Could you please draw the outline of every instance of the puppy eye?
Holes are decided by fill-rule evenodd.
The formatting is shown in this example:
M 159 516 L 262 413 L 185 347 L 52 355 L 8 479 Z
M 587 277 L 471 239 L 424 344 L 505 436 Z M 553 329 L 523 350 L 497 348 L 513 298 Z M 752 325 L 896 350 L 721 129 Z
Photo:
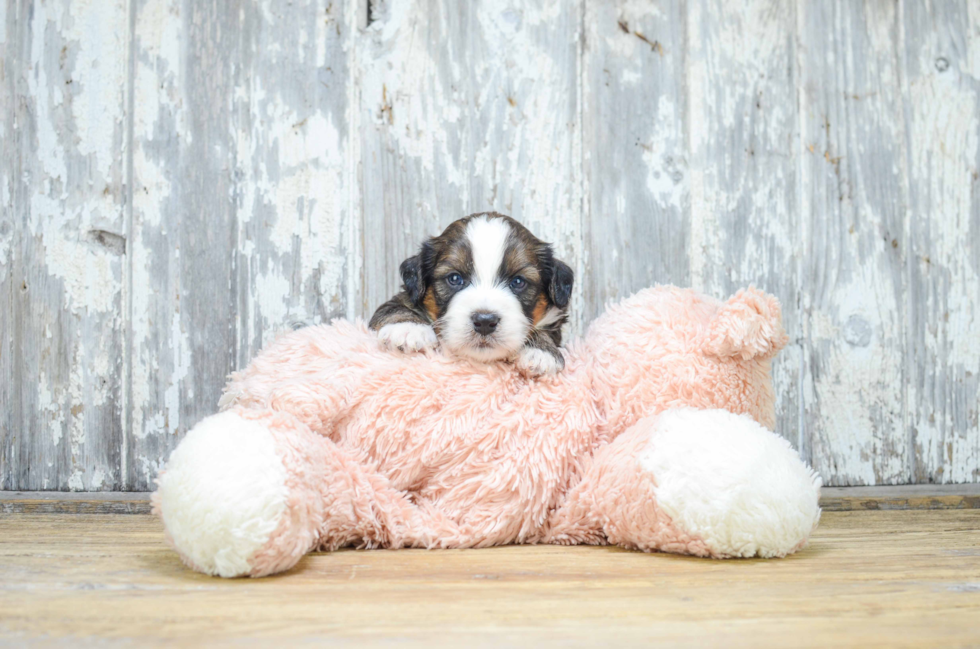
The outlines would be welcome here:
M 464 282 L 462 276 L 458 273 L 453 273 L 446 277 L 447 282 L 450 286 L 457 287 L 462 286 Z
M 511 280 L 510 284 L 510 288 L 515 291 L 520 291 L 524 289 L 527 283 L 525 279 L 521 277 L 516 277 Z

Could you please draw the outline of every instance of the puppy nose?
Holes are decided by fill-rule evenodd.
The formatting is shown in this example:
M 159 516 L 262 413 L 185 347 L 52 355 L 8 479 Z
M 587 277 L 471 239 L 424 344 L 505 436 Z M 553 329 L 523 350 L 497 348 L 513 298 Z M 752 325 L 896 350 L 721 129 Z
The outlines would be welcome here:
M 477 312 L 472 315 L 472 320 L 475 332 L 485 336 L 493 333 L 500 319 L 496 314 L 487 312 Z

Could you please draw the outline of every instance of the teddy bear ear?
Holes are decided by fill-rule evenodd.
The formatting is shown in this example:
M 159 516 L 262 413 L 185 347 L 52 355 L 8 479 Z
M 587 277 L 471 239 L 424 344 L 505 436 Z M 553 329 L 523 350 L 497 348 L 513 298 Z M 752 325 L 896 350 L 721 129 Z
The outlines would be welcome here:
M 710 324 L 706 339 L 705 353 L 721 358 L 739 358 L 746 360 L 756 357 L 772 356 L 786 345 L 788 338 L 781 321 L 781 306 L 778 299 L 753 287 L 740 291 L 726 302 L 719 310 Z

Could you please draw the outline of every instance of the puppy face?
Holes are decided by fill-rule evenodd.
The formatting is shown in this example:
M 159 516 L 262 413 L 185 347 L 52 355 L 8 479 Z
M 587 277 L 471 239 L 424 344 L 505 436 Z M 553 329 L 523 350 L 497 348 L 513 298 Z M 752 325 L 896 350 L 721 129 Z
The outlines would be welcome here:
M 406 289 L 413 300 L 427 312 L 444 347 L 450 352 L 482 361 L 491 361 L 514 357 L 534 330 L 553 330 L 560 341 L 560 327 L 565 319 L 573 281 L 572 269 L 554 257 L 550 246 L 538 239 L 512 218 L 493 213 L 473 215 L 454 222 L 441 235 L 426 242 L 418 255 L 403 262 L 401 270 Z

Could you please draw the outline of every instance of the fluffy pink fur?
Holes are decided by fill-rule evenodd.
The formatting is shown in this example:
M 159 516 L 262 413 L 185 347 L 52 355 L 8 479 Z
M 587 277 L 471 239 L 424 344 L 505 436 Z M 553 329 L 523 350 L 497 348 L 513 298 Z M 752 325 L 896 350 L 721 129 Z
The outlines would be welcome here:
M 726 303 L 671 286 L 643 290 L 605 313 L 566 352 L 566 369 L 555 376 L 529 380 L 508 363 L 481 364 L 436 353 L 406 354 L 381 350 L 374 332 L 345 320 L 284 334 L 231 379 L 221 405 L 268 426 L 287 473 L 288 502 L 278 528 L 251 561 L 253 577 L 286 570 L 311 548 L 366 547 L 482 547 L 512 543 L 613 544 L 710 556 L 712 552 L 702 540 L 676 528 L 653 496 L 656 478 L 643 471 L 636 460 L 647 440 L 641 427 L 631 428 L 639 419 L 672 407 L 720 408 L 749 415 L 770 430 L 775 422 L 769 360 L 786 343 L 777 300 L 754 289 L 743 290 Z

